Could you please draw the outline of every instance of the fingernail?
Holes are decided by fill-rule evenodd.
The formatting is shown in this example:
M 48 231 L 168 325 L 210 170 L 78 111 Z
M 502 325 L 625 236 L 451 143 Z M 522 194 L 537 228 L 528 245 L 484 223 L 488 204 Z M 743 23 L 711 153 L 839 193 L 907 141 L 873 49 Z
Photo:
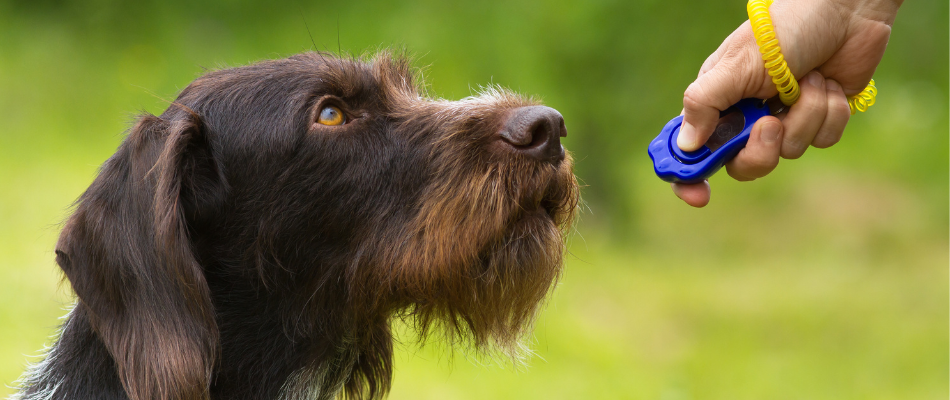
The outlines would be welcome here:
M 684 151 L 693 151 L 699 148 L 701 145 L 696 143 L 697 139 L 696 138 L 695 128 L 689 123 L 684 121 L 681 127 L 680 132 L 677 139 L 677 144 L 680 149 Z
M 823 76 L 816 72 L 815 72 L 808 74 L 807 80 L 810 85 L 814 87 L 818 87 L 820 88 L 824 80 Z
M 766 122 L 762 127 L 761 138 L 764 143 L 771 144 L 777 142 L 779 139 L 781 128 L 781 124 L 778 122 Z
M 840 84 L 837 82 L 833 80 L 829 79 L 830 80 L 826 80 L 826 86 L 829 91 L 831 91 L 842 92 L 843 90 Z

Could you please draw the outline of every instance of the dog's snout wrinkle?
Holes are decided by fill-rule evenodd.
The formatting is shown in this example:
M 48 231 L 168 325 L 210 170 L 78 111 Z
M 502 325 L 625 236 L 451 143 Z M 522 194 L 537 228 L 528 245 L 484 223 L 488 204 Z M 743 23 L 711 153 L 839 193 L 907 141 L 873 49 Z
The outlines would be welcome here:
M 499 140 L 504 143 L 507 150 L 516 152 L 537 160 L 555 162 L 564 158 L 565 154 L 559 138 L 568 136 L 563 118 L 559 112 L 552 108 L 544 106 L 530 106 L 513 109 L 498 134 Z

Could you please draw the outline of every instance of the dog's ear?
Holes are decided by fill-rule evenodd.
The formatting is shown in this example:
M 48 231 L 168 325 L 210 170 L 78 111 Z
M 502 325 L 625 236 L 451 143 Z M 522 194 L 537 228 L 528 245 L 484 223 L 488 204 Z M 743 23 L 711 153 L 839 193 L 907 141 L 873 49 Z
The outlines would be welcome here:
M 150 115 L 141 118 L 116 153 L 102 167 L 98 176 L 79 200 L 75 212 L 67 222 L 57 245 L 57 261 L 79 298 L 79 307 L 87 307 L 92 317 L 92 325 L 114 359 L 121 381 L 131 400 L 208 399 L 212 367 L 216 356 L 218 335 L 208 284 L 195 256 L 189 237 L 189 221 L 202 215 L 202 210 L 223 196 L 226 185 L 199 119 L 194 113 L 182 113 L 185 117 L 169 121 Z

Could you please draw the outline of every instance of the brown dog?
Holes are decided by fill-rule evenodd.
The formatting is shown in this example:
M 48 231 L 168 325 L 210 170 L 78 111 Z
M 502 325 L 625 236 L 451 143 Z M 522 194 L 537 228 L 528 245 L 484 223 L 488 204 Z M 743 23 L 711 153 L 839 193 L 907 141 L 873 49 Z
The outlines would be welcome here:
M 420 93 L 406 60 L 385 54 L 364 62 L 307 52 L 290 58 L 209 73 L 193 82 L 161 116 L 143 115 L 80 199 L 56 246 L 57 261 L 79 297 L 47 359 L 26 373 L 17 399 L 331 399 L 341 393 L 352 399 L 384 397 L 392 377 L 392 318 L 407 318 L 424 337 L 434 325 L 456 339 L 467 338 L 479 349 L 495 348 L 515 357 L 544 297 L 558 278 L 562 263 L 563 239 L 578 202 L 577 186 L 560 138 L 567 133 L 559 113 L 498 88 L 458 102 L 427 99 Z

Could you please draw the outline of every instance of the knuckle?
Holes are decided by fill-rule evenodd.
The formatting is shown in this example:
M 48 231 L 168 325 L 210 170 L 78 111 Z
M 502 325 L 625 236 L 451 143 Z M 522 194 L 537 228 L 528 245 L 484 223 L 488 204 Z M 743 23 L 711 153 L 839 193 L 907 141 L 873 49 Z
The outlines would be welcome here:
M 838 143 L 840 140 L 841 135 L 830 131 L 822 131 L 817 135 L 812 143 L 812 147 L 821 148 L 821 149 L 830 147 Z
M 818 115 L 824 116 L 827 111 L 827 102 L 825 98 L 822 97 L 818 91 L 814 91 L 812 95 L 805 96 L 804 92 L 797 105 L 795 106 L 799 106 L 802 111 L 809 115 L 819 116 Z
M 689 113 L 701 113 L 709 117 L 714 115 L 718 115 L 719 111 L 727 108 L 733 104 L 728 100 L 730 88 L 736 87 L 730 76 L 724 76 L 724 70 L 721 68 L 722 62 L 713 69 L 692 83 L 684 93 L 684 100 L 683 98 L 684 109 Z
M 777 165 L 779 161 L 778 155 L 773 156 L 763 155 L 758 157 L 757 157 L 752 161 L 752 165 L 758 173 L 755 175 L 761 176 L 766 174 L 774 169 Z
M 739 168 L 732 166 L 727 165 L 726 169 L 728 175 L 737 181 L 744 182 L 751 181 L 756 178 L 751 178 L 746 176 L 738 171 Z
M 851 116 L 849 104 L 847 98 L 842 96 L 841 98 L 831 102 L 828 112 L 829 118 L 833 118 L 837 120 L 842 120 L 841 124 L 844 125 L 849 121 Z
M 716 66 L 720 59 L 720 55 L 718 51 L 710 55 L 704 62 L 700 69 L 699 76 L 701 76 Z
M 746 155 L 733 166 L 734 173 L 745 178 L 745 180 L 750 180 L 765 176 L 773 170 L 778 165 L 778 155 L 758 154 L 756 155 Z
M 781 152 L 781 157 L 787 159 L 797 159 L 801 157 L 804 153 L 807 148 L 807 144 L 804 144 L 796 140 L 792 139 L 783 141 Z
M 684 94 L 684 108 L 691 111 L 707 107 L 706 103 L 707 99 L 703 90 L 698 81 L 696 81 L 689 85 Z

